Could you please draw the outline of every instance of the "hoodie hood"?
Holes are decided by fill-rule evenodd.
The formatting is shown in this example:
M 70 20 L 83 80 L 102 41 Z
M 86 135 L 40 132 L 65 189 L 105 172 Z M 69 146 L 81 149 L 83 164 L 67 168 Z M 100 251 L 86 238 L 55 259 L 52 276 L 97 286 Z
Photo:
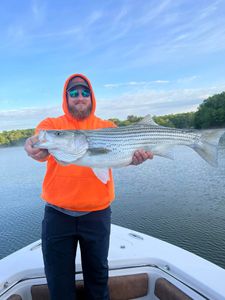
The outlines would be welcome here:
M 86 122 L 94 117 L 95 112 L 96 108 L 96 101 L 93 89 L 89 80 L 87 77 L 81 74 L 74 74 L 70 76 L 69 76 L 65 82 L 63 92 L 63 100 L 62 107 L 65 114 L 67 118 L 68 118 L 72 121 L 78 123 L 82 123 Z M 88 85 L 91 92 L 92 108 L 90 115 L 85 119 L 83 120 L 77 120 L 73 117 L 69 111 L 67 100 L 67 91 L 68 85 L 71 79 L 75 77 L 80 77 L 87 82 Z

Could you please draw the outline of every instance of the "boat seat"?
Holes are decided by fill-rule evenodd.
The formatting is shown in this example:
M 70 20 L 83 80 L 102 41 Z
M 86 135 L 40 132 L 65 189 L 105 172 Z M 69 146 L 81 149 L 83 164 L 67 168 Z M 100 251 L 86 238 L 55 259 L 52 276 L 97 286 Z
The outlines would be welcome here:
M 146 296 L 148 293 L 148 273 L 143 273 L 141 274 L 128 275 L 111 277 L 109 279 L 109 291 L 111 300 L 124 300 L 133 299 Z M 32 300 L 50 300 L 49 291 L 47 285 L 33 285 L 31 288 Z M 85 299 L 83 281 L 76 281 L 77 295 L 77 300 L 81 300 Z
M 154 292 L 157 297 L 161 300 L 194 300 L 191 298 L 174 285 L 170 282 L 164 278 L 158 278 L 156 281 L 155 286 L 155 290 Z
M 133 299 L 146 296 L 148 294 L 149 278 L 147 273 L 141 273 L 143 274 L 126 275 L 122 276 L 110 277 L 109 280 L 109 287 L 110 299 L 113 300 L 124 300 Z
M 15 295 L 11 295 L 8 299 L 7 297 L 7 300 L 22 300 L 21 296 L 19 295 L 13 294 Z

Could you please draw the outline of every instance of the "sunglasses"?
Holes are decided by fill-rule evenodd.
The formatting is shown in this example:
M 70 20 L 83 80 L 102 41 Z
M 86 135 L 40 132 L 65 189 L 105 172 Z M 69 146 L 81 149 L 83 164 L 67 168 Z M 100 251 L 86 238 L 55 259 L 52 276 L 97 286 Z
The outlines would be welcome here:
M 90 90 L 86 89 L 79 90 L 75 89 L 72 89 L 68 91 L 68 92 L 70 96 L 70 97 L 75 98 L 77 98 L 79 95 L 81 91 L 81 95 L 84 97 L 89 97 L 91 93 Z

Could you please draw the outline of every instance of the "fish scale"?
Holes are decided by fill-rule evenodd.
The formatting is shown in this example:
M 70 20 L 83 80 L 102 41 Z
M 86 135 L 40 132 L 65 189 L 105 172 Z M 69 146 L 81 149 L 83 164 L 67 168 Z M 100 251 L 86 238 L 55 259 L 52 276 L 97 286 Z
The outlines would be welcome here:
M 173 143 L 174 140 L 176 140 L 178 144 L 182 144 L 186 142 L 191 142 L 199 136 L 195 135 L 191 132 L 188 136 L 187 132 L 183 134 L 183 131 L 176 131 L 176 132 L 163 128 L 159 128 L 159 130 L 152 129 L 147 127 L 140 126 L 140 127 L 136 129 L 129 128 L 131 129 L 122 128 L 122 129 L 118 128 L 113 134 L 109 135 L 110 131 L 109 129 L 105 130 L 97 131 L 97 130 L 93 132 L 89 131 L 85 132 L 90 148 L 99 146 L 104 147 L 115 145 L 120 141 L 124 141 L 121 146 L 122 148 L 127 141 L 129 146 L 132 139 L 133 145 L 137 145 L 141 139 L 141 144 L 162 143 L 160 142 L 169 143 Z M 179 141 L 177 140 L 179 136 Z

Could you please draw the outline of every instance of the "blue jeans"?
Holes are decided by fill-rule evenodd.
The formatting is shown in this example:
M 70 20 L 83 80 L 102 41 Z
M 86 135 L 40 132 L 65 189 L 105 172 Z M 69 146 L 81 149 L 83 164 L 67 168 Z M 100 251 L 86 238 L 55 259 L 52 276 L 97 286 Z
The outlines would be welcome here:
M 110 231 L 111 219 L 111 211 L 110 207 L 78 217 L 69 216 L 50 207 L 46 206 L 44 218 L 42 224 L 42 249 L 46 276 L 51 298 L 53 300 L 72 300 L 76 299 L 75 282 L 75 259 L 78 240 L 80 245 L 86 300 L 109 300 L 108 287 L 108 255 Z

